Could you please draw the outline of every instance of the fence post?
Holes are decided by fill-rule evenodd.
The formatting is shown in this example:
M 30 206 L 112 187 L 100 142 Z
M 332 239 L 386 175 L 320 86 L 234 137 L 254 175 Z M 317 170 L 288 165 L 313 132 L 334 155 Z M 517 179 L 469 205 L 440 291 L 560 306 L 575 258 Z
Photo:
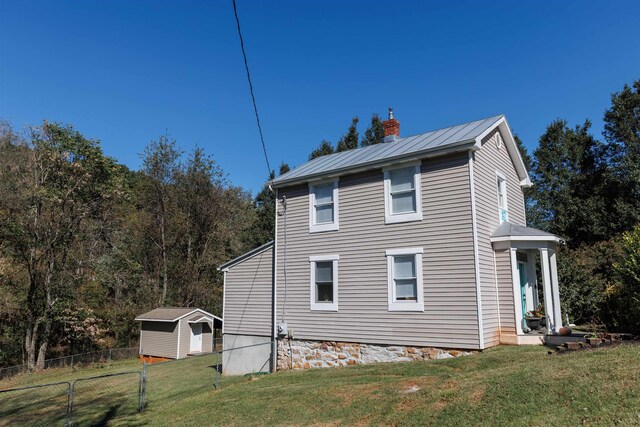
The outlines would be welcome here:
M 219 389 L 220 387 L 220 382 L 222 359 L 222 351 L 214 353 L 214 354 L 216 358 L 215 362 L 216 366 L 215 373 L 215 381 L 214 385 L 215 389 Z
M 72 383 L 71 388 L 71 395 L 69 400 L 68 409 L 68 414 L 69 426 L 72 426 L 73 424 L 72 416 L 73 412 L 73 408 L 75 397 L 75 385 L 77 381 L 77 380 Z
M 71 368 L 73 371 L 74 360 L 74 356 L 72 353 L 71 358 Z
M 67 383 L 67 397 L 66 418 L 66 427 L 70 427 L 72 426 L 71 407 L 71 383 Z
M 143 412 L 145 408 L 146 391 L 147 375 L 147 365 L 146 361 L 143 361 L 143 368 L 141 377 L 140 392 L 139 412 Z
M 112 360 L 112 350 L 110 347 L 109 351 L 108 362 L 110 364 Z

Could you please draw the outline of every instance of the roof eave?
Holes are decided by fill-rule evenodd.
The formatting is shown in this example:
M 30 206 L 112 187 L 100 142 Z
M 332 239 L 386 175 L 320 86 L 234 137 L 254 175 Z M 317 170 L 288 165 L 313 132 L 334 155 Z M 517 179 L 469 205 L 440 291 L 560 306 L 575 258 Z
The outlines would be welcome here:
M 566 242 L 557 236 L 501 236 L 499 237 L 493 237 L 489 240 L 493 243 L 496 242 L 503 242 L 507 241 L 514 242 L 512 241 L 531 242 L 553 242 L 557 244 L 563 244 Z
M 210 317 L 218 320 L 223 321 L 223 319 L 210 313 L 198 308 L 194 308 L 194 309 L 190 311 L 173 319 L 151 319 L 139 317 L 135 317 L 134 321 L 139 321 L 160 322 L 173 323 L 185 317 L 190 315 L 195 312 L 200 312 Z M 149 313 L 144 313 L 147 314 Z
M 225 272 L 237 264 L 243 262 L 243 261 L 259 254 L 274 246 L 274 240 L 268 242 L 241 255 L 217 267 L 217 271 Z
M 395 156 L 369 162 L 354 166 L 348 166 L 343 168 L 339 168 L 328 172 L 321 172 L 278 182 L 276 181 L 271 185 L 277 189 L 316 180 L 323 178 L 330 178 L 340 176 L 349 173 L 356 173 L 368 170 L 380 168 L 391 165 L 396 163 L 405 162 L 444 155 L 472 149 L 476 144 L 476 139 L 467 139 L 448 146 L 443 148 L 433 148 L 412 153 Z

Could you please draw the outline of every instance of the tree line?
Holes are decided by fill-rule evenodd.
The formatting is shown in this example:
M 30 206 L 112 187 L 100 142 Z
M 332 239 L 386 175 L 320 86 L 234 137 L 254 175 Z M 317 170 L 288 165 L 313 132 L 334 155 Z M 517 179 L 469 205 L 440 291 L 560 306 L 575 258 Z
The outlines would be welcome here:
M 222 277 L 215 267 L 242 253 L 274 238 L 275 196 L 266 185 L 256 196 L 228 181 L 222 167 L 200 147 L 185 153 L 168 133 L 149 143 L 141 153 L 142 167 L 136 172 L 103 154 L 98 140 L 88 139 L 70 125 L 45 122 L 19 134 L 6 122 L 0 122 L 0 366 L 25 362 L 33 367 L 41 366 L 45 358 L 104 348 L 136 345 L 139 327 L 132 319 L 145 310 L 161 306 L 197 306 L 220 315 L 222 306 Z M 534 184 L 526 193 L 528 225 L 557 234 L 568 241 L 559 253 L 559 277 L 563 311 L 573 323 L 604 325 L 609 328 L 640 333 L 640 79 L 613 95 L 604 115 L 605 128 L 601 140 L 590 132 L 590 121 L 571 127 L 567 121 L 559 118 L 548 126 L 531 156 L 516 137 Z M 385 129 L 376 114 L 360 139 L 357 116 L 335 146 L 326 139 L 309 154 L 309 159 L 383 142 Z M 278 173 L 285 174 L 290 167 L 282 162 Z
M 220 315 L 222 300 L 222 277 L 216 270 L 217 266 L 250 248 L 254 242 L 251 230 L 257 218 L 255 202 L 249 192 L 230 183 L 220 166 L 199 147 L 185 154 L 170 136 L 166 134 L 144 147 L 141 171 L 133 171 L 104 155 L 98 141 L 87 139 L 70 125 L 45 122 L 23 134 L 16 133 L 6 121 L 0 129 L 0 366 L 24 362 L 31 366 L 41 366 L 46 358 L 104 348 L 135 345 L 139 326 L 132 320 L 141 312 L 159 306 L 198 306 Z

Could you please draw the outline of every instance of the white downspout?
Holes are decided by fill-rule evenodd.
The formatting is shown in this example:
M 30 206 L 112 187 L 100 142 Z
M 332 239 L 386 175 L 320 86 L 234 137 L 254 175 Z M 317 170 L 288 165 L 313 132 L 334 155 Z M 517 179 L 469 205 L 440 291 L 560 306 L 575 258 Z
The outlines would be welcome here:
M 477 228 L 475 190 L 473 160 L 473 154 L 471 150 L 468 153 L 468 158 L 470 187 L 471 203 L 472 226 L 473 240 L 474 262 L 476 289 L 477 307 L 479 348 L 481 350 L 485 348 L 484 343 L 483 316 L 481 292 L 481 283 L 479 261 L 479 254 Z

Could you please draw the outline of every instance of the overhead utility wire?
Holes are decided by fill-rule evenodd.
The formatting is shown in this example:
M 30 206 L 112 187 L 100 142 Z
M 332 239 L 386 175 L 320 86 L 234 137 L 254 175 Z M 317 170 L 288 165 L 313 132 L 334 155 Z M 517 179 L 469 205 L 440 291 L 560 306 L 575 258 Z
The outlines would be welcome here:
M 267 152 L 260 121 L 253 88 L 247 58 L 245 51 L 244 43 L 243 39 L 235 0 L 232 0 L 236 23 L 240 41 L 241 48 L 244 60 L 245 67 L 250 90 L 251 97 L 253 105 L 262 146 L 266 163 L 268 170 L 268 176 L 271 177 L 272 170 L 269 162 Z

